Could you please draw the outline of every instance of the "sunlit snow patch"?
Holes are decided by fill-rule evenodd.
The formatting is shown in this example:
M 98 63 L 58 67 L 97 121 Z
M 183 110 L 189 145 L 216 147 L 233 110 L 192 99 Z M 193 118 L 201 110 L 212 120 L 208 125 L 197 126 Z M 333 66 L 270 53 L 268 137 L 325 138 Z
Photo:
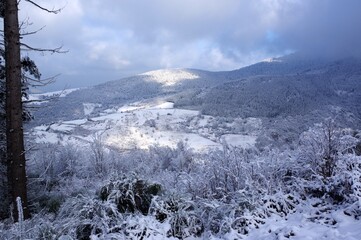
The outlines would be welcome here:
M 266 62 L 270 63 L 275 62 L 282 62 L 282 60 L 278 58 L 267 58 L 261 61 L 262 62 Z
M 185 133 L 170 131 L 153 131 L 149 129 L 130 128 L 126 133 L 113 133 L 108 136 L 105 140 L 106 145 L 121 149 L 129 149 L 133 148 L 144 149 L 148 149 L 152 146 L 165 146 L 175 148 L 179 142 L 185 143 L 187 148 L 192 149 L 197 151 L 201 151 L 213 149 L 221 149 L 221 144 L 212 141 L 197 134 L 191 133 Z
M 227 134 L 222 136 L 222 140 L 230 146 L 234 147 L 245 148 L 243 149 L 251 148 L 255 146 L 257 137 L 256 136 L 246 135 L 231 134 Z
M 79 90 L 79 88 L 76 88 L 72 89 L 68 89 L 60 91 L 56 91 L 44 93 L 36 94 L 29 94 L 28 99 L 24 99 L 24 100 L 32 102 L 32 104 L 40 104 L 46 102 L 47 102 L 48 99 L 60 97 L 64 97 L 73 92 L 77 90 Z
M 125 105 L 121 107 L 117 110 L 117 112 L 122 113 L 129 112 L 140 109 L 145 108 L 142 106 L 135 106 Z
M 163 103 L 158 105 L 153 108 L 160 109 L 173 109 L 174 107 L 174 103 L 170 102 L 165 102 Z
M 176 84 L 184 80 L 190 80 L 199 78 L 199 76 L 193 73 L 191 73 L 185 70 L 179 69 L 169 69 L 167 70 L 160 70 L 152 71 L 141 74 L 139 75 L 143 76 L 147 76 L 149 79 L 149 81 L 157 82 L 166 86 L 171 86 Z

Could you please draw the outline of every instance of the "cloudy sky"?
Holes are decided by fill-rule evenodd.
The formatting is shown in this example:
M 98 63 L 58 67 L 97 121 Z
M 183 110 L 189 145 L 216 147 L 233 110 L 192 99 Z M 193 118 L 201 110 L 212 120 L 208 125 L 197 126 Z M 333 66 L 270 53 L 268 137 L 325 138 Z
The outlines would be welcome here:
M 28 53 L 36 62 L 44 77 L 60 74 L 56 83 L 45 89 L 50 90 L 91 85 L 160 68 L 196 68 L 214 71 L 236 69 L 270 57 L 283 55 L 297 50 L 322 55 L 361 55 L 361 0 L 355 0 L 146 0 L 35 0 L 41 5 L 48 8 L 63 8 L 62 12 L 56 15 L 43 12 L 23 0 L 20 4 L 20 19 L 26 21 L 28 26 L 24 31 L 33 31 L 46 26 L 43 30 L 34 35 L 24 37 L 23 42 L 35 47 L 53 48 L 62 45 L 64 50 L 70 50 L 65 54 L 48 54 Z

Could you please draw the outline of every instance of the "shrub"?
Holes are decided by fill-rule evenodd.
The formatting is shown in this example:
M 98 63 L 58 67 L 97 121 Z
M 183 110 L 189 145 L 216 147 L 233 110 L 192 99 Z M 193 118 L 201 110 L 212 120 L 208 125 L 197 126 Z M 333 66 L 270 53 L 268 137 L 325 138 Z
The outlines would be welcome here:
M 151 209 L 151 213 L 155 216 L 158 221 L 162 222 L 166 222 L 170 224 L 170 228 L 167 233 L 167 237 L 174 237 L 182 239 L 192 236 L 200 236 L 204 231 L 204 227 L 202 219 L 199 211 L 197 211 L 198 208 L 195 202 L 191 201 L 186 201 L 180 198 L 178 198 L 171 196 L 164 200 L 160 199 L 156 199 L 153 204 Z
M 110 201 L 115 203 L 117 207 L 119 212 L 124 213 L 128 212 L 133 213 L 137 211 L 141 212 L 143 215 L 147 215 L 152 201 L 153 197 L 160 194 L 161 190 L 161 186 L 158 184 L 151 184 L 144 180 L 138 179 L 135 175 L 128 177 L 124 177 L 119 180 L 111 181 L 100 189 L 99 195 L 100 199 L 104 201 Z

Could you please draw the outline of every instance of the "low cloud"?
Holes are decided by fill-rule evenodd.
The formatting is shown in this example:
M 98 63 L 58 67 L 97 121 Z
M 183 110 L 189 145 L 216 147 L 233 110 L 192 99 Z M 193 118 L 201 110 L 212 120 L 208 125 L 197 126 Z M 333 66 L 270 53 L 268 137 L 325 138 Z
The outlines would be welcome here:
M 319 1 L 305 0 L 290 5 L 287 9 L 279 14 L 278 21 L 276 25 L 284 45 L 286 45 L 294 49 L 325 56 L 361 56 L 361 29 L 358 23 L 361 23 L 361 16 L 360 12 L 361 6 L 361 1 L 355 0 L 347 0 L 343 1 L 333 0 L 321 0 Z

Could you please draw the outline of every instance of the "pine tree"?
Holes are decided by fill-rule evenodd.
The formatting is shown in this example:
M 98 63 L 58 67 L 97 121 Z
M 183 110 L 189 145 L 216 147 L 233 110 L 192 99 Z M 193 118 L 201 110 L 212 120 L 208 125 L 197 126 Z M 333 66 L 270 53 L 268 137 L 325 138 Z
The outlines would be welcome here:
M 4 25 L 5 64 L 6 92 L 5 110 L 6 114 L 6 131 L 7 153 L 7 163 L 8 188 L 10 200 L 12 204 L 13 214 L 14 219 L 18 220 L 18 214 L 16 206 L 16 200 L 19 196 L 21 198 L 23 209 L 23 217 L 26 219 L 30 217 L 27 200 L 27 181 L 24 143 L 23 122 L 22 90 L 21 71 L 20 38 L 20 33 L 18 17 L 18 0 L 5 0 Z
M 24 143 L 23 120 L 27 120 L 29 115 L 27 111 L 23 108 L 22 98 L 27 96 L 27 92 L 28 80 L 34 80 L 39 83 L 40 78 L 40 74 L 34 62 L 28 57 L 21 58 L 20 50 L 22 46 L 30 50 L 45 52 L 59 53 L 61 48 L 50 49 L 34 48 L 20 42 L 20 32 L 18 16 L 18 6 L 19 2 L 16 0 L 0 0 L 0 14 L 4 21 L 4 53 L 5 67 L 2 72 L 5 70 L 5 75 L 1 77 L 0 91 L 5 89 L 5 94 L 0 93 L 0 105 L 5 98 L 5 111 L 0 113 L 0 128 L 5 124 L 6 132 L 5 136 L 6 140 L 6 152 L 0 152 L 7 161 L 1 161 L 2 165 L 6 165 L 7 169 L 8 200 L 12 206 L 12 213 L 15 221 L 17 221 L 19 216 L 16 208 L 17 198 L 21 199 L 24 220 L 30 217 L 27 200 L 27 186 L 26 163 Z M 48 13 L 58 13 L 62 9 L 53 10 L 49 10 L 39 5 L 35 2 L 31 0 L 24 0 L 27 2 Z M 32 75 L 33 79 L 27 77 L 26 73 Z M 0 137 L 4 136 L 4 131 L 0 132 Z M 47 82 L 51 82 L 52 78 L 47 80 Z M 3 80 L 5 77 L 5 85 Z M 5 115 L 5 119 L 1 118 Z

